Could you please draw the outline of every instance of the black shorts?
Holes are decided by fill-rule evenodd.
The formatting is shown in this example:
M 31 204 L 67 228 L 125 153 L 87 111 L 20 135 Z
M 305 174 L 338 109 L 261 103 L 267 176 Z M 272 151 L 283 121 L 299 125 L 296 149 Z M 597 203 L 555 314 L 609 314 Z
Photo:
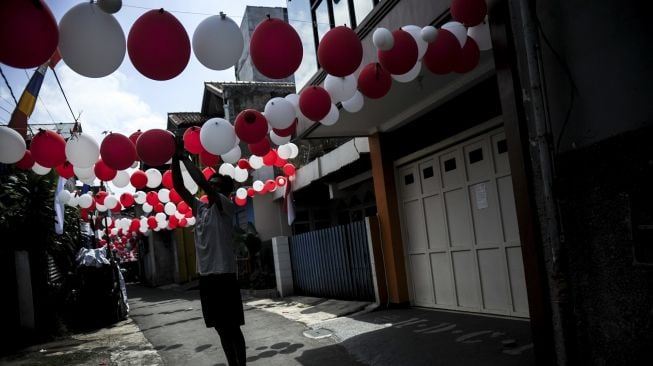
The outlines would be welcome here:
M 244 325 L 244 312 L 237 278 L 235 273 L 220 274 L 200 275 L 199 284 L 202 313 L 205 321 L 206 327 L 237 326 Z

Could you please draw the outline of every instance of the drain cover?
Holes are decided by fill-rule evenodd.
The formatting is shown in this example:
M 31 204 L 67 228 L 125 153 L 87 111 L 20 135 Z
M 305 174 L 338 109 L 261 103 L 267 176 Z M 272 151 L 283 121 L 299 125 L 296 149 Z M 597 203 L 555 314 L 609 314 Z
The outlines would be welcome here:
M 314 329 L 308 330 L 303 332 L 303 335 L 309 338 L 316 339 L 318 339 L 328 337 L 332 335 L 333 333 L 331 330 L 323 328 L 317 328 L 319 329 Z

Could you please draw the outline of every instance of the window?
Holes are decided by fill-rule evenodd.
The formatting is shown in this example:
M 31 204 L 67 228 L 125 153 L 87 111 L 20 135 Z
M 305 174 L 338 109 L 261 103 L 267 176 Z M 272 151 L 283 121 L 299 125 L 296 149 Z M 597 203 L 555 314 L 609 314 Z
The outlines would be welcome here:
M 296 0 L 287 2 L 288 10 L 288 18 L 289 22 L 297 32 L 302 40 L 303 52 L 303 59 L 298 69 L 295 73 L 295 82 L 298 88 L 306 84 L 310 79 L 318 70 L 317 65 L 316 52 L 311 13 L 311 6 L 308 0 L 302 1 Z
M 356 25 L 361 24 L 364 18 L 370 13 L 374 6 L 375 2 L 368 0 L 354 0 L 354 10 Z
M 323 37 L 331 28 L 331 24 L 329 6 L 329 0 L 321 0 L 315 8 L 314 13 L 318 43 Z
M 334 26 L 341 26 L 345 25 L 351 28 L 353 23 L 351 20 L 348 1 L 346 0 L 332 0 L 333 11 L 334 17 Z

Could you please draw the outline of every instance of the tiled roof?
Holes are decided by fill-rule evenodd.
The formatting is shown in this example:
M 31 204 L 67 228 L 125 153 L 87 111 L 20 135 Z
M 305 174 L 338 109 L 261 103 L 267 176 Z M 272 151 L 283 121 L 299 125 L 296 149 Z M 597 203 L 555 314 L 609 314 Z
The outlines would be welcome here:
M 172 112 L 168 114 L 168 120 L 173 124 L 177 126 L 190 125 L 195 125 L 200 126 L 209 118 L 201 113 L 197 112 Z

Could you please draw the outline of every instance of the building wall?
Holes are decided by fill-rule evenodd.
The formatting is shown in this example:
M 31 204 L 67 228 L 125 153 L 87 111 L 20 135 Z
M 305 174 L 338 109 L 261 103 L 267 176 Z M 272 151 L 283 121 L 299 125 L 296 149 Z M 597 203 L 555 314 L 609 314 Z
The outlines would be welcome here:
M 245 46 L 241 57 L 236 65 L 235 72 L 236 79 L 240 81 L 267 81 L 294 82 L 294 77 L 290 76 L 284 79 L 272 79 L 268 78 L 259 72 L 253 65 L 249 51 L 249 45 L 252 35 L 258 24 L 269 16 L 275 18 L 286 20 L 288 19 L 286 8 L 276 7 L 263 7 L 247 6 L 240 26 L 243 34 Z
M 255 226 L 261 240 L 266 241 L 270 240 L 274 237 L 279 236 L 288 236 L 291 234 L 287 219 L 287 215 L 283 210 L 283 199 L 274 200 L 274 196 L 270 193 L 262 195 L 256 195 L 253 199 L 255 222 Z

